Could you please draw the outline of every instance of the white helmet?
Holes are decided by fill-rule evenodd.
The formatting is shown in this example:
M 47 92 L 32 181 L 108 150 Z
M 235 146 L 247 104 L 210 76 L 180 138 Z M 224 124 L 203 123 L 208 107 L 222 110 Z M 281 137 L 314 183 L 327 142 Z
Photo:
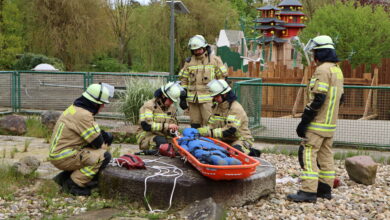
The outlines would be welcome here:
M 329 36 L 325 35 L 321 35 L 309 40 L 304 49 L 307 53 L 308 52 L 312 50 L 329 48 L 330 49 L 335 49 L 334 46 L 334 44 L 332 40 Z
M 200 48 L 203 48 L 209 45 L 206 42 L 205 38 L 201 35 L 196 35 L 191 38 L 190 39 L 188 45 L 189 49 L 192 50 L 196 50 Z
M 212 93 L 211 96 L 216 96 L 220 94 L 225 94 L 231 90 L 231 88 L 225 80 L 221 79 L 215 79 L 211 81 L 207 84 L 207 85 L 211 93 Z
M 182 89 L 183 90 L 179 83 L 175 82 L 169 82 L 165 85 L 161 86 L 161 90 L 166 97 L 170 98 L 173 102 L 177 102 L 181 94 Z
M 97 104 L 106 104 L 110 103 L 108 99 L 110 98 L 108 97 L 113 97 L 114 91 L 114 87 L 108 84 L 104 83 L 101 83 L 97 84 L 91 84 L 82 95 L 82 96 L 91 101 Z

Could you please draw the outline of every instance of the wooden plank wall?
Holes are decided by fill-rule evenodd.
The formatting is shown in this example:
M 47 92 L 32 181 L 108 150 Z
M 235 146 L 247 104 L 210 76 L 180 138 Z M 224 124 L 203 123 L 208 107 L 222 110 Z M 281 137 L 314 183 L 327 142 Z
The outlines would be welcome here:
M 262 91 L 262 117 L 299 117 L 304 107 L 307 102 L 304 88 L 294 87 L 265 86 Z M 285 65 L 276 64 L 272 62 L 267 62 L 265 71 L 260 71 L 260 63 L 249 62 L 248 72 L 244 73 L 240 70 L 235 72 L 229 68 L 229 76 L 234 77 L 257 77 L 262 78 L 264 83 L 300 84 L 306 84 L 315 70 L 315 66 L 311 65 L 304 70 L 298 68 L 290 69 Z M 381 65 L 371 65 L 372 73 L 365 72 L 366 66 L 360 65 L 354 68 L 347 62 L 342 62 L 340 65 L 343 71 L 345 77 L 344 82 L 345 85 L 360 85 L 365 86 L 390 84 L 390 59 L 383 59 Z M 340 114 L 345 118 L 353 118 L 355 119 L 367 116 L 367 100 L 372 100 L 374 95 L 368 90 L 363 90 L 359 92 L 353 91 L 346 91 L 348 104 L 340 110 Z M 373 80 L 375 71 L 375 80 Z

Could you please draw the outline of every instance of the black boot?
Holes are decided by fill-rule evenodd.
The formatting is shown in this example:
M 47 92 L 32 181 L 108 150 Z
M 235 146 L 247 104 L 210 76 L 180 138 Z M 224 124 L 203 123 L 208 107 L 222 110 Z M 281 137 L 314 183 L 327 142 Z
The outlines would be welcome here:
M 88 187 L 81 187 L 74 182 L 71 178 L 68 178 L 64 183 L 63 187 L 63 191 L 67 193 L 69 193 L 76 196 L 87 196 L 91 195 L 91 189 Z
M 317 197 L 322 198 L 328 199 L 328 200 L 332 199 L 331 190 L 332 190 L 330 186 L 329 185 L 325 183 L 319 182 L 318 184 L 317 193 Z
M 287 195 L 287 199 L 296 202 L 316 202 L 317 198 L 317 197 L 316 193 L 306 192 L 300 190 L 296 193 L 298 194 L 291 194 Z
M 63 171 L 61 172 L 54 177 L 53 178 L 53 179 L 58 185 L 62 187 L 65 181 L 69 178 L 70 178 L 70 176 L 72 172 L 70 171 Z

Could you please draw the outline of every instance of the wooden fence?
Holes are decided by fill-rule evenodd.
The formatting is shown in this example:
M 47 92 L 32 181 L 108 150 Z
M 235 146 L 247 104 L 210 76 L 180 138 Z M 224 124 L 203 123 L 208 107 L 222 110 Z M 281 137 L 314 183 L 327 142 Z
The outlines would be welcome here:
M 304 87 L 272 86 L 265 86 L 262 90 L 262 117 L 300 117 L 302 110 L 307 102 Z M 265 71 L 260 71 L 260 63 L 249 62 L 248 67 L 248 72 L 244 74 L 241 70 L 234 71 L 229 67 L 229 76 L 236 77 L 261 77 L 264 83 L 301 84 L 307 84 L 315 70 L 315 66 L 312 65 L 304 69 L 295 68 L 290 70 L 286 65 L 276 64 L 272 62 L 267 62 Z M 383 96 L 376 90 L 370 89 L 360 89 L 358 92 L 357 89 L 346 89 L 345 94 L 347 101 L 340 110 L 340 117 L 351 119 L 367 119 L 384 118 L 389 117 L 381 113 L 378 108 L 378 99 Z M 372 86 L 385 86 L 390 85 L 390 58 L 387 59 L 383 59 L 381 65 L 371 65 L 372 72 L 365 72 L 366 66 L 362 65 L 352 68 L 350 64 L 346 61 L 340 64 L 344 74 L 344 85 Z M 383 100 L 380 102 L 390 104 L 388 100 Z

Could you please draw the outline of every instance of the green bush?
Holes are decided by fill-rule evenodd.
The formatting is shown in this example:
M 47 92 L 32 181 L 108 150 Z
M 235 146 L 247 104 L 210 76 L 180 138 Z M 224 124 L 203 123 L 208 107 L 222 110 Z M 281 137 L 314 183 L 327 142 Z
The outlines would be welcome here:
M 32 69 L 39 64 L 44 63 L 50 64 L 54 66 L 56 68 L 60 70 L 65 70 L 63 62 L 59 59 L 58 58 L 48 57 L 44 55 L 40 54 L 26 53 L 21 56 L 15 64 L 13 68 L 16 70 L 30 70 Z
M 126 90 L 119 94 L 120 102 L 119 111 L 125 115 L 126 121 L 130 122 L 133 124 L 137 124 L 139 119 L 139 110 L 146 101 L 153 98 L 155 90 L 159 88 L 163 83 L 163 78 L 158 78 L 154 80 L 147 80 L 143 78 L 135 78 L 126 82 Z
M 94 69 L 93 67 L 93 71 L 100 72 L 127 72 L 128 70 L 128 66 L 125 64 L 121 64 L 118 60 L 114 58 L 104 57 L 105 58 L 100 58 L 96 59 L 93 63 Z

